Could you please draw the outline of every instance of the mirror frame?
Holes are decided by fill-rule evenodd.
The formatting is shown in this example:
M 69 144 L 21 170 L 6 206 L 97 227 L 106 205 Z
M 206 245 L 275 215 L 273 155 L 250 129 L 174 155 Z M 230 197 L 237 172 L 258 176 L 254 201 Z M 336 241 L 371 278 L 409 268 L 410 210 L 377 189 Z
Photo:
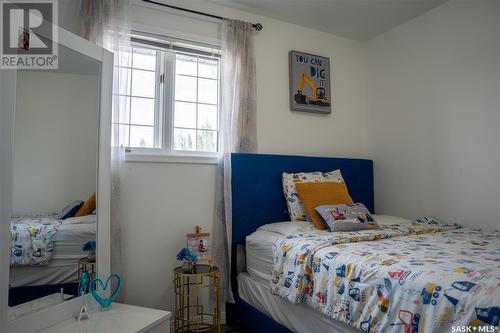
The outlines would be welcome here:
M 10 257 L 6 255 L 10 252 L 10 219 L 12 207 L 13 145 L 17 69 L 1 69 L 0 74 L 0 112 L 0 152 L 1 156 L 0 165 L 0 264 L 0 332 L 32 332 L 37 331 L 73 317 L 79 312 L 83 302 L 83 297 L 77 297 L 53 306 L 27 315 L 8 322 L 8 304 Z M 97 61 L 101 64 L 98 119 L 97 176 L 97 231 L 96 235 L 97 247 L 97 276 L 106 277 L 110 274 L 110 259 L 111 249 L 110 245 L 111 179 L 111 129 L 112 105 L 113 53 L 94 44 L 62 28 L 57 27 L 59 44 Z

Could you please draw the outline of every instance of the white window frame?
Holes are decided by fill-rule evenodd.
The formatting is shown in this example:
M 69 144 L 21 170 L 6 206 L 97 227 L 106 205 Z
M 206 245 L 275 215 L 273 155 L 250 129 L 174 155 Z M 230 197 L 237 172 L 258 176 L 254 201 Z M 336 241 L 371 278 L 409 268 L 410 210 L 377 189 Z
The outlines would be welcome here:
M 155 145 L 161 146 L 161 148 L 126 147 L 125 161 L 130 162 L 160 162 L 210 164 L 215 164 L 219 161 L 221 141 L 220 126 L 221 89 L 220 74 L 220 47 L 213 45 L 206 45 L 188 41 L 183 43 L 172 39 L 159 41 L 156 39 L 152 40 L 148 35 L 132 35 L 131 42 L 131 46 L 135 46 L 143 48 L 149 48 L 164 51 L 165 56 L 161 56 L 157 55 L 157 59 L 155 81 Z M 217 80 L 218 84 L 217 139 L 217 152 L 190 151 L 178 150 L 174 150 L 174 124 L 175 82 L 175 60 L 176 52 L 169 51 L 175 45 L 194 50 L 198 45 L 204 50 L 210 49 L 214 59 L 219 58 L 219 71 Z M 178 53 L 209 58 L 211 57 L 187 51 Z M 160 76 L 173 78 L 159 83 Z

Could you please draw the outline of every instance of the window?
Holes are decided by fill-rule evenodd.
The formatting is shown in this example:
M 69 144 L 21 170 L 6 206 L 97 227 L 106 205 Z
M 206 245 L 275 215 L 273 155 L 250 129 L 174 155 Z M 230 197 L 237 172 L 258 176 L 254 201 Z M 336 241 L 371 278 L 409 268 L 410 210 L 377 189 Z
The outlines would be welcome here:
M 131 48 L 125 52 L 120 53 L 120 63 L 115 68 L 115 75 L 120 74 L 119 84 L 114 93 L 119 97 L 119 120 L 114 119 L 113 127 L 119 129 L 120 144 L 126 147 L 128 152 L 163 154 L 213 155 L 217 153 L 219 137 L 219 61 L 218 50 L 204 49 L 197 45 L 162 44 L 133 38 Z
M 174 142 L 173 146 L 174 150 L 185 151 L 192 151 L 213 152 L 217 152 L 218 124 L 218 62 L 210 59 L 204 59 L 196 56 L 177 54 L 175 60 L 174 125 Z
M 159 51 L 151 49 L 134 47 L 130 50 L 130 54 L 122 57 L 127 59 L 123 65 L 115 68 L 115 71 L 120 71 L 120 80 L 118 89 L 120 113 L 119 121 L 114 124 L 119 126 L 120 140 L 120 144 L 129 147 L 155 148 L 160 147 L 158 134 L 159 124 L 157 91 L 158 85 L 157 63 Z

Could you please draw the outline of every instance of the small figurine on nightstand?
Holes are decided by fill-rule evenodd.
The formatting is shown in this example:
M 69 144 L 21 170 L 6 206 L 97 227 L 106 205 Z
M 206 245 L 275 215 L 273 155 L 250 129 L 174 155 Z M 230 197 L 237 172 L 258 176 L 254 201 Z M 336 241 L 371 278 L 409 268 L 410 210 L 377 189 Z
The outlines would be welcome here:
M 210 233 L 206 233 L 202 232 L 201 227 L 197 225 L 194 229 L 193 233 L 186 234 L 187 240 L 187 247 L 191 252 L 197 256 L 199 261 L 203 261 L 207 262 L 211 264 L 211 258 L 210 254 L 211 250 L 210 237 Z
M 81 322 L 83 320 L 90 320 L 90 316 L 85 305 L 84 304 L 81 308 L 80 312 L 78 316 L 78 322 Z

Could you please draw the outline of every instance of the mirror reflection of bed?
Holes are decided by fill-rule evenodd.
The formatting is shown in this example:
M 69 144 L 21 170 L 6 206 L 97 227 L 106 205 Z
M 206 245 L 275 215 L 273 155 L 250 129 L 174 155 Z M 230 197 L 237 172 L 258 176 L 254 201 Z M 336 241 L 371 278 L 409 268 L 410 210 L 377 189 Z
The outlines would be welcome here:
M 97 135 L 98 131 L 100 64 L 64 46 L 59 46 L 59 69 L 55 71 L 19 70 L 17 74 L 17 86 L 14 143 L 13 215 L 11 221 L 11 245 L 9 291 L 10 316 L 16 317 L 60 302 L 77 295 L 79 261 L 84 260 L 89 271 L 93 267 L 91 251 L 83 251 L 84 244 L 88 250 L 95 246 L 97 223 L 95 202 L 97 163 Z

